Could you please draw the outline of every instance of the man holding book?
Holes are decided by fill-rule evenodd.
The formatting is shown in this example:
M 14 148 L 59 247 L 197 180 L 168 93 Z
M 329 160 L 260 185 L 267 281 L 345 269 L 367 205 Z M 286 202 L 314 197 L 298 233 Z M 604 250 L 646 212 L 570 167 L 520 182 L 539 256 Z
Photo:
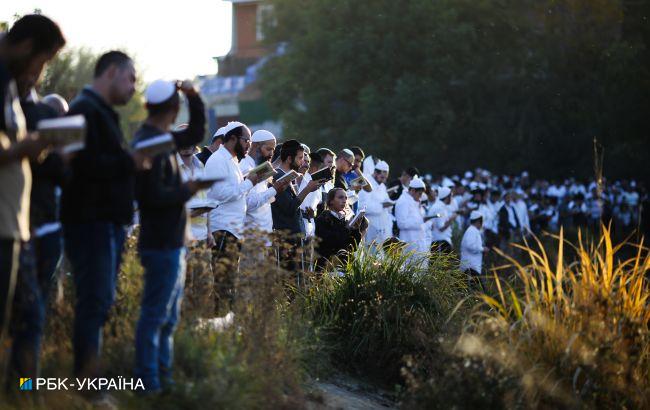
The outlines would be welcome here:
M 0 40 L 0 342 L 4 343 L 10 330 L 12 339 L 10 363 L 1 363 L 3 368 L 11 371 L 7 381 L 13 384 L 17 377 L 37 377 L 41 334 L 43 329 L 43 306 L 33 263 L 29 215 L 30 208 L 31 175 L 29 160 L 38 158 L 47 146 L 35 133 L 27 133 L 24 116 L 20 104 L 20 97 L 25 98 L 36 85 L 46 62 L 52 59 L 65 44 L 65 40 L 57 24 L 45 16 L 33 14 L 24 16 L 16 21 L 11 28 Z
M 365 238 L 367 243 L 377 242 L 379 245 L 392 236 L 392 225 L 389 212 L 393 204 L 388 195 L 384 184 L 388 177 L 389 167 L 385 161 L 378 161 L 375 166 L 373 174 L 365 177 L 373 189 L 369 192 L 364 190 L 359 193 L 359 198 L 358 205 L 360 209 L 366 209 L 366 215 L 369 221 L 369 226 Z
M 239 165 L 243 174 L 254 173 L 261 179 L 249 192 L 246 198 L 247 202 L 245 222 L 245 227 L 259 230 L 266 233 L 272 232 L 273 224 L 271 206 L 271 202 L 275 197 L 278 192 L 282 192 L 289 185 L 289 181 L 274 181 L 270 187 L 268 179 L 276 174 L 269 161 L 271 160 L 276 146 L 276 138 L 272 133 L 266 130 L 258 130 L 252 134 L 251 140 L 252 142 L 248 154 L 241 160 Z
M 210 225 L 216 244 L 213 250 L 213 268 L 216 286 L 215 297 L 215 305 L 217 309 L 224 298 L 230 305 L 233 300 L 233 293 L 234 277 L 238 267 L 238 258 L 231 252 L 239 250 L 243 232 L 247 206 L 246 196 L 260 180 L 256 174 L 250 174 L 245 178 L 239 166 L 239 161 L 245 157 L 250 147 L 251 133 L 248 127 L 242 123 L 237 121 L 226 124 L 224 131 L 223 144 L 207 161 L 205 169 L 206 177 L 220 179 L 211 188 L 208 193 L 208 197 L 218 202 L 217 208 L 210 212 Z
M 211 180 L 191 180 L 183 183 L 175 153 L 161 147 L 161 152 L 152 157 L 151 168 L 138 171 L 136 175 L 136 196 L 140 212 L 140 232 L 138 246 L 141 262 L 144 269 L 144 285 L 141 312 L 136 331 L 136 356 L 135 375 L 142 379 L 147 393 L 157 392 L 172 384 L 171 375 L 173 351 L 173 334 L 179 317 L 185 279 L 185 238 L 187 218 L 185 204 L 198 190 L 210 188 Z M 136 149 L 145 142 L 160 140 L 165 147 L 163 135 L 173 139 L 176 148 L 194 147 L 203 138 L 205 121 L 204 106 L 199 94 L 189 80 L 182 83 L 158 80 L 148 86 L 145 93 L 147 118 L 142 126 L 136 131 L 133 144 Z M 187 127 L 170 131 L 180 109 L 179 89 L 186 96 L 189 107 L 190 119 Z M 149 145 L 148 149 L 153 150 L 155 146 Z
M 133 218 L 135 168 L 149 166 L 149 161 L 140 153 L 132 154 L 127 150 L 118 115 L 113 107 L 127 104 L 135 92 L 136 74 L 133 62 L 130 57 L 119 51 L 111 51 L 101 55 L 95 66 L 93 82 L 88 86 L 72 101 L 68 115 L 84 115 L 86 124 L 85 148 L 78 152 L 70 162 L 71 177 L 64 186 L 61 201 L 61 218 L 64 229 L 64 248 L 70 262 L 76 291 L 75 318 L 73 336 L 74 358 L 74 372 L 77 377 L 96 376 L 99 372 L 99 361 L 103 327 L 115 298 L 116 283 L 127 226 Z

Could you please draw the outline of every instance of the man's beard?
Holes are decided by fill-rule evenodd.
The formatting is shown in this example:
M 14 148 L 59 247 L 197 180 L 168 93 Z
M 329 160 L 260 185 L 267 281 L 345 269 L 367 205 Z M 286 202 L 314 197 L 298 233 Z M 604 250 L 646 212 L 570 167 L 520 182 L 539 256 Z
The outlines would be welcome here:
M 256 157 L 255 161 L 257 166 L 267 161 L 269 161 L 270 163 L 271 157 L 271 156 L 264 157 L 260 152 Z
M 246 155 L 246 153 L 240 143 L 237 143 L 235 146 L 235 153 L 238 159 L 239 160 L 241 161 Z
M 290 169 L 295 171 L 299 171 L 301 164 L 296 164 L 295 160 L 294 162 L 291 163 L 290 168 Z

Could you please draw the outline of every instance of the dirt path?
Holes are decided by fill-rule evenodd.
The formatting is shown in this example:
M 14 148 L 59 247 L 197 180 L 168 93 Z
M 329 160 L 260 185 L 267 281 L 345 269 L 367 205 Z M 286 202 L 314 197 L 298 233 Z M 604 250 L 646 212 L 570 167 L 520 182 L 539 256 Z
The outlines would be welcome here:
M 390 395 L 388 392 L 379 390 L 375 387 L 363 383 L 349 377 L 337 377 L 336 380 L 320 381 L 314 382 L 313 389 L 307 409 L 312 410 L 341 409 L 349 410 L 392 409 L 396 409 L 395 404 L 389 399 Z

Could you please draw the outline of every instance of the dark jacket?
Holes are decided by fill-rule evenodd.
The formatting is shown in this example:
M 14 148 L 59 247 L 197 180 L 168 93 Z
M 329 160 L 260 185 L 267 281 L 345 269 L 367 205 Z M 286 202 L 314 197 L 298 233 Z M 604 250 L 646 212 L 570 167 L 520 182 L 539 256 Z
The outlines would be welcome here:
M 196 157 L 205 165 L 212 154 L 212 151 L 206 146 L 204 146 L 201 151 L 200 153 L 196 154 Z
M 130 224 L 133 218 L 134 184 L 135 165 L 126 147 L 118 115 L 97 93 L 87 86 L 71 103 L 68 115 L 81 114 L 85 116 L 87 129 L 85 144 L 85 148 L 77 153 L 71 162 L 72 178 L 64 185 L 61 203 L 61 220 L 65 223 L 81 223 L 99 221 L 111 222 L 121 224 Z
M 276 194 L 275 201 L 271 204 L 273 224 L 273 230 L 285 230 L 292 234 L 297 234 L 303 231 L 300 207 L 301 203 L 298 198 L 295 186 L 292 182 L 283 192 Z M 285 173 L 282 169 L 278 168 L 274 180 L 281 178 Z
M 184 246 L 187 217 L 185 207 L 185 203 L 192 195 L 186 185 L 182 182 L 180 170 L 174 153 L 157 155 L 153 160 L 151 169 L 136 172 L 136 197 L 140 214 L 140 224 L 139 249 L 175 249 Z M 199 96 L 188 97 L 190 116 L 189 126 L 184 130 L 172 132 L 177 148 L 191 147 L 201 141 L 204 135 L 205 117 L 203 104 Z M 135 134 L 133 144 L 160 135 L 165 132 L 147 124 L 143 124 Z
M 365 217 L 360 227 L 352 229 L 348 227 L 348 222 L 335 216 L 329 210 L 325 210 L 315 219 L 315 234 L 319 241 L 316 249 L 319 256 L 317 264 L 321 269 L 325 267 L 327 260 L 341 251 L 352 251 L 361 240 L 361 231 L 367 227 L 368 223 Z
M 65 178 L 65 168 L 62 157 L 56 153 L 52 152 L 42 162 L 36 161 L 30 161 L 30 165 L 32 170 L 32 186 L 30 204 L 30 224 L 32 228 L 37 228 L 47 223 L 58 221 L 58 212 L 59 206 L 56 194 L 56 188 L 63 185 Z M 28 131 L 35 130 L 39 120 L 58 117 L 56 111 L 47 105 L 40 102 L 30 101 L 20 102 L 25 116 Z
M 335 172 L 334 183 L 334 187 L 336 188 L 340 188 L 348 192 L 349 188 L 349 187 L 344 174 L 340 173 L 338 170 Z

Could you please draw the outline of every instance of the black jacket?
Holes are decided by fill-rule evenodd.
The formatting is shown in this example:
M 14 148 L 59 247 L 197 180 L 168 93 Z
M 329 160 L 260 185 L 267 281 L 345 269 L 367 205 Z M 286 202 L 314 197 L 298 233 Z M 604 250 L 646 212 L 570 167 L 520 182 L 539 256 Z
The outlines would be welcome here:
M 72 177 L 64 186 L 61 204 L 61 220 L 65 223 L 79 223 L 101 221 L 123 224 L 130 224 L 133 218 L 134 184 L 135 165 L 126 147 L 118 115 L 97 93 L 87 86 L 71 103 L 68 115 L 82 114 L 86 117 L 87 129 L 85 148 L 77 153 L 71 162 Z
M 187 217 L 184 203 L 192 196 L 186 185 L 182 181 L 179 166 L 174 153 L 157 155 L 153 160 L 151 169 L 137 172 L 136 177 L 136 197 L 140 214 L 140 225 L 139 248 L 144 249 L 175 249 L 184 245 Z M 184 131 L 172 132 L 177 148 L 191 147 L 201 141 L 204 135 L 205 117 L 203 104 L 199 96 L 188 97 L 190 116 L 189 125 Z M 133 144 L 162 134 L 165 132 L 147 124 L 143 124 L 136 133 Z
M 348 192 L 349 188 L 349 187 L 345 178 L 344 174 L 340 173 L 338 170 L 335 172 L 334 181 L 334 187 L 336 188 L 340 188 Z
M 327 260 L 341 251 L 352 251 L 361 240 L 361 231 L 367 227 L 368 222 L 364 219 L 359 228 L 352 229 L 348 227 L 348 221 L 336 218 L 329 210 L 325 210 L 315 219 L 315 234 L 319 241 L 316 249 L 319 256 L 318 265 L 322 269 L 325 265 Z
M 65 178 L 65 168 L 62 157 L 52 151 L 42 162 L 36 161 L 30 161 L 30 165 L 32 170 L 32 186 L 30 204 L 30 224 L 32 228 L 37 228 L 47 223 L 58 221 L 58 202 L 56 196 L 56 188 L 63 185 Z M 35 130 L 39 120 L 53 118 L 57 117 L 57 114 L 52 108 L 41 102 L 27 101 L 23 101 L 21 104 L 25 117 L 28 130 Z
M 205 165 L 212 154 L 212 151 L 206 146 L 204 146 L 201 151 L 200 153 L 196 154 L 196 157 Z
M 303 231 L 302 224 L 300 207 L 301 203 L 298 198 L 295 186 L 292 182 L 283 192 L 276 194 L 275 201 L 271 204 L 273 224 L 273 230 L 285 230 L 292 234 L 297 234 Z M 285 173 L 282 169 L 278 168 L 274 180 L 281 178 Z

